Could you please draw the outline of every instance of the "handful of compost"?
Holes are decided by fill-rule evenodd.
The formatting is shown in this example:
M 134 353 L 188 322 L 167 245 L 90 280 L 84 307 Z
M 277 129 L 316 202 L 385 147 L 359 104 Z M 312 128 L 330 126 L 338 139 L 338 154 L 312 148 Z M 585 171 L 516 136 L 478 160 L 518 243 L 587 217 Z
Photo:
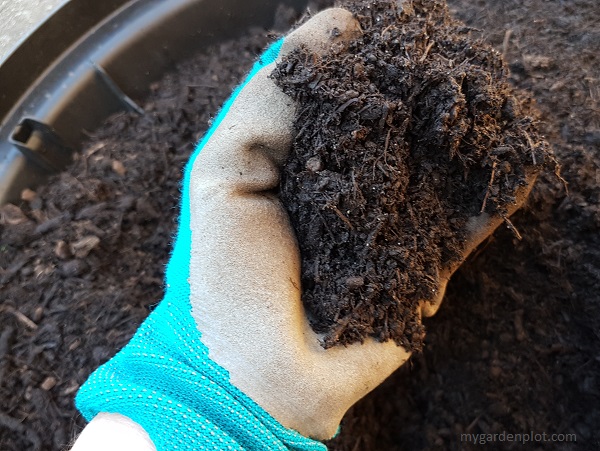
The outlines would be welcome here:
M 296 101 L 295 136 L 291 155 L 282 173 L 281 196 L 298 237 L 302 259 L 302 297 L 315 330 L 324 334 L 325 347 L 362 341 L 369 336 L 382 341 L 391 340 L 411 351 L 422 349 L 424 331 L 420 318 L 437 312 L 450 276 L 481 241 L 503 222 L 520 236 L 508 217 L 522 205 L 541 167 L 554 163 L 548 144 L 538 133 L 527 100 L 521 100 L 508 83 L 508 71 L 499 53 L 488 45 L 474 39 L 464 25 L 451 18 L 445 2 L 434 0 L 403 2 L 380 0 L 354 2 L 348 6 L 358 19 L 363 33 L 342 50 L 337 48 L 318 56 L 303 47 L 286 56 L 272 75 L 278 85 Z

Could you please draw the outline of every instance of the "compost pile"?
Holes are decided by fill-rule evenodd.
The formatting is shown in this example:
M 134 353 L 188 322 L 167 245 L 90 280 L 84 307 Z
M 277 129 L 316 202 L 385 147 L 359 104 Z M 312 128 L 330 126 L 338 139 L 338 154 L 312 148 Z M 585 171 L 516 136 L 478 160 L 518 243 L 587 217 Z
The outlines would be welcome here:
M 471 36 L 467 27 L 451 18 L 445 2 L 438 0 L 403 2 L 380 0 L 346 5 L 358 18 L 364 34 L 345 49 L 336 46 L 321 58 L 302 48 L 284 59 L 272 75 L 280 87 L 299 103 L 296 121 L 297 133 L 290 158 L 283 172 L 281 195 L 298 237 L 302 259 L 302 297 L 316 331 L 325 333 L 324 346 L 357 342 L 370 335 L 382 341 L 392 339 L 411 351 L 422 350 L 424 335 L 418 311 L 421 301 L 433 301 L 440 287 L 440 275 L 463 256 L 466 220 L 483 212 L 507 217 L 507 205 L 514 204 L 517 189 L 527 184 L 527 177 L 551 161 L 549 146 L 537 130 L 527 102 L 520 100 L 508 83 L 508 70 L 497 50 Z
M 519 241 L 511 230 L 502 226 L 454 275 L 439 313 L 426 321 L 425 349 L 346 414 L 339 435 L 327 445 L 331 451 L 474 450 L 483 447 L 460 439 L 462 434 L 545 432 L 576 435 L 577 443 L 531 443 L 531 449 L 592 450 L 600 448 L 600 161 L 600 85 L 598 80 L 600 13 L 597 0 L 550 2 L 543 0 L 451 0 L 452 11 L 481 33 L 509 61 L 511 83 L 532 92 L 544 119 L 542 127 L 562 165 L 562 175 L 568 181 L 569 195 L 556 177 L 541 175 L 525 208 L 510 218 L 523 237 Z M 0 450 L 63 450 L 84 424 L 73 405 L 74 394 L 90 373 L 116 353 L 125 344 L 163 294 L 163 276 L 175 227 L 181 170 L 210 119 L 268 42 L 265 30 L 254 29 L 237 40 L 214 47 L 177 67 L 177 71 L 152 86 L 146 99 L 138 101 L 146 114 L 118 114 L 92 133 L 73 165 L 46 185 L 24 193 L 21 203 L 0 208 Z M 489 449 L 522 449 L 520 442 L 489 443 Z M 281 31 L 290 27 L 290 10 L 282 9 Z

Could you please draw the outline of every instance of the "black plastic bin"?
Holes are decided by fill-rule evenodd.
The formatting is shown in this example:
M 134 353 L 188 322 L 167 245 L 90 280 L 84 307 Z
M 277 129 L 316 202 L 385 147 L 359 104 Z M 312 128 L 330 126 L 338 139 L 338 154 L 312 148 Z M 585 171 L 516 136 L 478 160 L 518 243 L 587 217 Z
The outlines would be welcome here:
M 0 204 L 18 201 L 22 189 L 35 187 L 49 175 L 64 168 L 85 137 L 84 131 L 93 131 L 102 121 L 115 112 L 139 108 L 133 99 L 143 98 L 151 83 L 159 79 L 177 63 L 213 43 L 241 35 L 251 26 L 271 27 L 277 6 L 282 3 L 298 10 L 305 7 L 306 0 L 115 0 L 71 0 L 31 33 L 15 51 L 0 63 Z

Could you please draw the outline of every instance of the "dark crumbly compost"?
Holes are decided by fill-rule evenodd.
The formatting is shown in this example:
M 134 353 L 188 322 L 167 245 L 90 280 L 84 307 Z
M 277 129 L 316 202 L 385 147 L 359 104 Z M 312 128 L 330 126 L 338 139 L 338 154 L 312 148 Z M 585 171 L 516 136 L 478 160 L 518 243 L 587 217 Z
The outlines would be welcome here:
M 539 134 L 527 106 L 508 84 L 508 70 L 499 53 L 490 46 L 471 37 L 468 27 L 450 17 L 445 1 L 423 0 L 408 2 L 381 0 L 356 2 L 348 5 L 358 19 L 364 34 L 345 49 L 336 47 L 320 58 L 303 49 L 284 59 L 272 75 L 280 87 L 299 103 L 292 156 L 284 169 L 280 195 L 288 210 L 301 247 L 303 298 L 315 330 L 326 334 L 323 345 L 348 344 L 372 336 L 382 341 L 390 339 L 412 351 L 421 350 L 425 333 L 417 312 L 420 302 L 433 300 L 439 285 L 441 271 L 462 258 L 466 220 L 483 212 L 507 217 L 507 205 L 514 203 L 516 189 L 526 184 L 526 176 L 552 160 L 547 142 Z
M 541 433 L 562 434 L 563 441 L 531 443 L 530 448 L 559 451 L 600 449 L 600 183 L 600 85 L 596 71 L 600 64 L 600 14 L 598 0 L 504 0 L 449 0 L 452 11 L 505 55 L 510 68 L 510 83 L 532 92 L 544 119 L 542 127 L 561 163 L 569 189 L 568 197 L 557 178 L 541 176 L 523 210 L 510 217 L 524 238 L 519 241 L 503 226 L 454 274 L 441 309 L 434 318 L 425 319 L 428 330 L 424 350 L 350 410 L 344 418 L 340 434 L 327 444 L 330 451 L 370 451 L 481 450 L 483 446 L 463 438 L 461 434 Z M 114 117 L 93 134 L 74 166 L 24 198 L 18 210 L 9 206 L 1 209 L 0 232 L 0 450 L 5 451 L 39 450 L 62 451 L 84 424 L 73 406 L 74 393 L 87 376 L 121 348 L 162 295 L 162 279 L 176 217 L 181 169 L 205 125 L 266 43 L 264 30 L 252 30 L 242 38 L 213 49 L 177 67 L 177 71 L 155 85 L 143 104 L 145 116 L 125 114 Z M 486 444 L 485 449 L 506 450 L 523 449 L 522 442 L 498 441 Z M 116 186 L 113 196 L 103 200 L 94 196 L 95 187 Z M 100 244 L 91 238 L 74 247 L 79 257 L 69 257 L 70 247 L 85 235 L 100 236 Z

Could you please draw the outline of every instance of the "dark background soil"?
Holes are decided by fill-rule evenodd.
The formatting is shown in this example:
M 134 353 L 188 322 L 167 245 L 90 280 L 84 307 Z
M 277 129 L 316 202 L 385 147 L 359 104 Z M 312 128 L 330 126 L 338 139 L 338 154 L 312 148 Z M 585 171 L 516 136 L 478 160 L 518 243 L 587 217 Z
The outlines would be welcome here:
M 508 442 L 486 445 L 491 449 L 598 449 L 600 445 L 600 87 L 600 7 L 595 0 L 565 1 L 523 0 L 451 0 L 450 8 L 507 56 L 515 86 L 531 90 L 545 121 L 543 130 L 563 165 L 563 175 L 569 184 L 569 196 L 552 176 L 539 181 L 525 209 L 512 218 L 524 238 L 519 242 L 509 230 L 501 227 L 454 276 L 439 314 L 425 322 L 428 330 L 424 350 L 348 413 L 339 436 L 329 444 L 331 450 L 475 449 L 479 446 L 460 442 L 460 432 L 577 433 L 577 444 L 541 443 L 525 446 Z M 123 115 L 113 118 L 103 130 L 95 132 L 77 162 L 52 185 L 27 194 L 22 209 L 2 208 L 0 233 L 0 450 L 62 449 L 84 424 L 73 407 L 73 395 L 89 373 L 122 347 L 162 294 L 162 276 L 176 217 L 177 183 L 183 163 L 209 120 L 267 42 L 264 31 L 253 30 L 251 40 L 223 45 L 187 64 L 176 74 L 153 86 L 153 94 L 143 104 L 145 116 Z

